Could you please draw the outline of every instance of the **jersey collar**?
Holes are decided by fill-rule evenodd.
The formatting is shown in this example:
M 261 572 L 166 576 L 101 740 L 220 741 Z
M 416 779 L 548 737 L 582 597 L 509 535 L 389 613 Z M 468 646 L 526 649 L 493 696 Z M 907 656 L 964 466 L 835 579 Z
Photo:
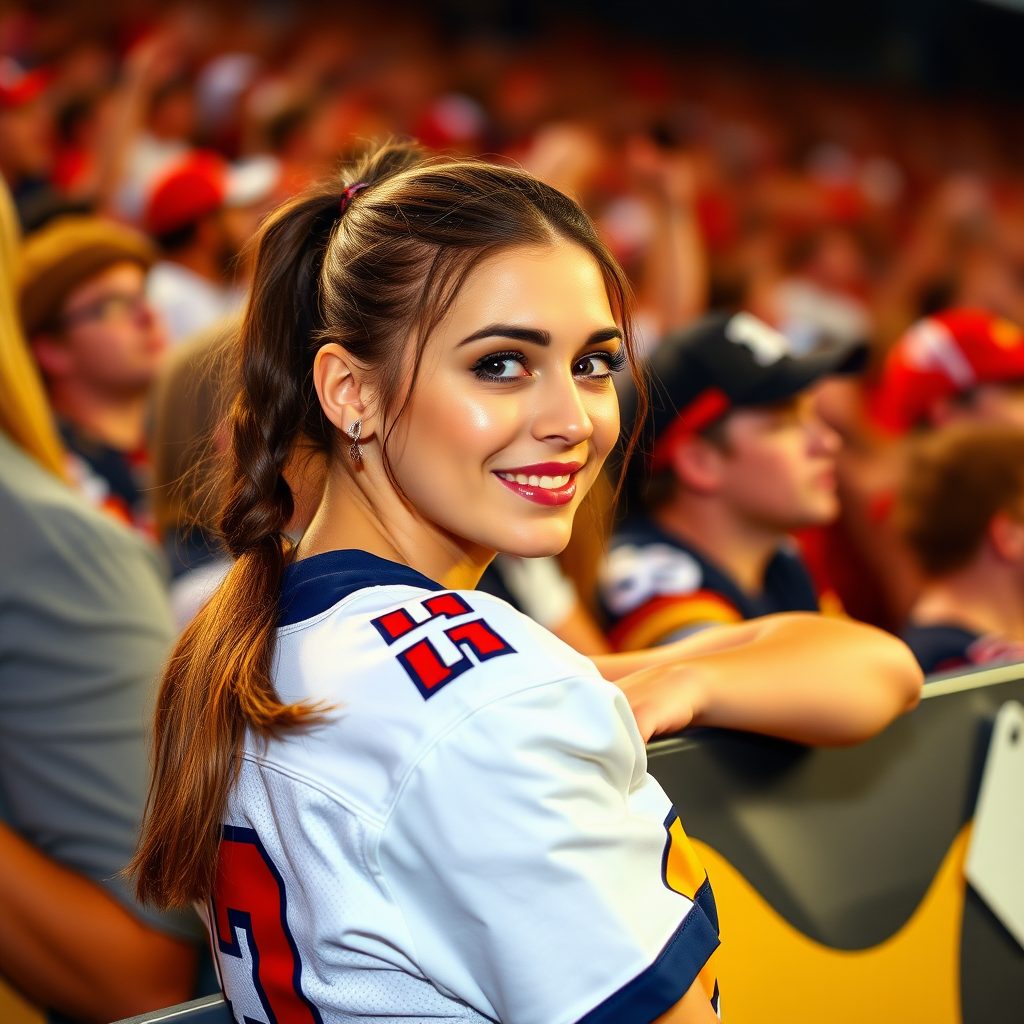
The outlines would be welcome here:
M 286 568 L 280 602 L 279 626 L 292 625 L 320 614 L 358 590 L 378 586 L 407 586 L 437 592 L 445 588 L 412 568 L 357 549 L 342 549 L 322 553 L 293 563 Z

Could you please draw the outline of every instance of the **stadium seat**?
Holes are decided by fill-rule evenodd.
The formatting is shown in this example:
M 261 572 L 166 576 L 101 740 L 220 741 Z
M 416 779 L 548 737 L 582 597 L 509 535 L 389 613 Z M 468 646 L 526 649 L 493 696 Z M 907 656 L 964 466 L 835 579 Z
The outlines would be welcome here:
M 222 995 L 217 994 L 186 1002 L 162 1009 L 153 1011 L 115 1022 L 115 1024 L 169 1024 L 234 1024 L 228 1004 Z
M 1024 951 L 964 879 L 963 862 L 993 721 L 1003 702 L 1024 699 L 1024 666 L 1016 665 L 928 681 L 920 706 L 867 743 L 847 749 L 813 749 L 748 734 L 703 729 L 655 742 L 649 746 L 649 770 L 666 789 L 709 874 L 718 905 L 723 943 L 714 958 L 722 994 L 722 1018 L 728 1024 L 843 1024 L 870 1020 L 928 1024 L 1020 1021 L 1020 994 L 1024 989 Z

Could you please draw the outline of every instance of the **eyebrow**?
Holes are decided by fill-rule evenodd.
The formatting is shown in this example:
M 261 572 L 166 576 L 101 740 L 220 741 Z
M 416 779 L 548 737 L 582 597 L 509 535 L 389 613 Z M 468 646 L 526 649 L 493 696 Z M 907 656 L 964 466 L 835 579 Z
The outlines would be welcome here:
M 460 341 L 457 347 L 486 338 L 502 338 L 534 344 L 545 347 L 550 345 L 551 337 L 549 332 L 541 329 L 527 328 L 501 324 L 492 324 L 473 333 Z M 587 340 L 587 344 L 597 344 L 617 339 L 622 341 L 623 335 L 619 327 L 608 327 L 593 331 Z

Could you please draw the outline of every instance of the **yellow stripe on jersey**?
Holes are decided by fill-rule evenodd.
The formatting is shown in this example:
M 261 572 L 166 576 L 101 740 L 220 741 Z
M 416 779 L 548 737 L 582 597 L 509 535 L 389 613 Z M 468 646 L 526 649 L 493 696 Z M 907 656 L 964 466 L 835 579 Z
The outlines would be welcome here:
M 609 639 L 614 649 L 620 651 L 640 650 L 655 646 L 666 637 L 679 630 L 698 623 L 725 624 L 742 621 L 742 615 L 725 597 L 713 591 L 701 590 L 685 595 L 662 596 L 648 602 L 618 622 L 609 633 Z
M 704 884 L 710 886 L 707 874 L 697 854 L 685 833 L 679 818 L 674 811 L 665 822 L 668 834 L 663 860 L 663 879 L 667 887 L 694 901 L 698 892 Z M 698 978 L 707 997 L 717 1011 L 716 998 L 717 987 L 716 950 L 700 970 Z
M 667 827 L 668 835 L 663 866 L 663 875 L 665 883 L 670 889 L 683 895 L 691 900 L 695 899 L 697 891 L 707 878 L 706 872 L 683 829 L 680 819 L 675 815 L 673 820 Z

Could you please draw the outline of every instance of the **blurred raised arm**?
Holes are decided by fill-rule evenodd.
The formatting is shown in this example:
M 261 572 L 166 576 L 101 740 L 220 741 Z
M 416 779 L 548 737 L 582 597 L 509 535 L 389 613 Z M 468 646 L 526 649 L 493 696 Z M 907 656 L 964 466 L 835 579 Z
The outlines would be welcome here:
M 654 233 L 645 263 L 644 282 L 640 298 L 641 306 L 657 319 L 659 332 L 663 335 L 688 324 L 706 310 L 708 299 L 708 276 L 707 257 L 696 214 L 696 172 L 692 158 L 683 152 L 667 152 L 645 137 L 635 136 L 626 143 L 626 161 L 634 179 L 649 199 L 655 212 Z

